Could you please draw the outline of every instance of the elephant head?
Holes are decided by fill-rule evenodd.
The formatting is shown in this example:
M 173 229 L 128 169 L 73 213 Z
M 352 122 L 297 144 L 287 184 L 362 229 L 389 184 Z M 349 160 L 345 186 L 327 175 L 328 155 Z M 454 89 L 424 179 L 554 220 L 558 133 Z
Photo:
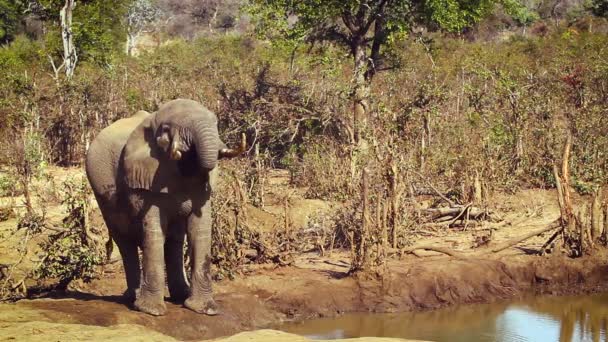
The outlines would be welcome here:
M 157 191 L 164 191 L 175 180 L 184 175 L 184 169 L 191 175 L 204 175 L 215 168 L 219 159 L 234 157 L 245 151 L 244 136 L 238 149 L 229 149 L 220 139 L 217 124 L 217 116 L 195 101 L 178 99 L 169 102 L 160 107 L 157 112 L 149 116 L 131 133 L 124 150 L 124 159 L 125 181 L 129 187 Z

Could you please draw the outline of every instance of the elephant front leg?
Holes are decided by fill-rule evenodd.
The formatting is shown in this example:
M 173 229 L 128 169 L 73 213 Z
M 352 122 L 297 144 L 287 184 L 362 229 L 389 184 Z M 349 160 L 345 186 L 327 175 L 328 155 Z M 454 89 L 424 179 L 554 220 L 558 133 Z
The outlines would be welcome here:
M 212 285 L 210 269 L 211 265 L 211 209 L 208 202 L 202 209 L 202 215 L 198 216 L 194 214 L 190 216 L 188 224 L 188 240 L 191 245 L 192 271 L 191 284 L 191 295 L 183 304 L 188 308 L 198 313 L 203 313 L 209 315 L 214 315 L 218 314 L 218 307 L 212 296 Z
M 164 297 L 165 279 L 164 272 L 165 268 L 164 251 L 164 231 L 166 231 L 166 221 L 160 214 L 159 209 L 155 207 L 151 207 L 145 215 L 143 219 L 143 239 L 142 243 L 143 255 L 143 276 L 138 294 L 134 305 L 137 310 L 157 316 L 166 314 L 166 306 L 164 302 Z

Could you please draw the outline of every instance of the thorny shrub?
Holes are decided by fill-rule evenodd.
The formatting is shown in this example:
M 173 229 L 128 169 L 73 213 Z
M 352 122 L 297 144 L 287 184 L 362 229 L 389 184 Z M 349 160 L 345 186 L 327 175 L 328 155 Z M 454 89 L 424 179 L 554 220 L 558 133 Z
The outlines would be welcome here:
M 140 109 L 153 111 L 162 103 L 177 97 L 193 98 L 202 102 L 218 114 L 222 136 L 229 142 L 237 141 L 241 132 L 246 132 L 249 146 L 259 145 L 260 155 L 267 156 L 268 167 L 290 167 L 299 183 L 306 183 L 308 177 L 297 179 L 298 173 L 306 173 L 311 181 L 323 170 L 313 171 L 310 163 L 327 158 L 328 164 L 335 160 L 337 171 L 352 163 L 348 128 L 350 124 L 349 79 L 343 52 L 331 46 L 314 46 L 307 55 L 298 49 L 294 54 L 245 37 L 226 36 L 222 38 L 201 38 L 192 42 L 175 41 L 136 59 L 124 58 L 107 70 L 82 62 L 72 82 L 53 78 L 46 58 L 37 43 L 21 39 L 0 52 L 0 64 L 6 67 L 0 83 L 0 116 L 7 125 L 3 126 L 2 161 L 10 155 L 7 132 L 19 132 L 33 127 L 40 136 L 47 161 L 63 165 L 81 163 L 87 145 L 99 129 Z M 401 52 L 407 63 L 404 67 L 382 73 L 373 84 L 370 111 L 373 123 L 404 145 L 401 153 L 428 175 L 452 188 L 456 187 L 475 170 L 494 187 L 504 189 L 526 186 L 554 186 L 550 173 L 555 146 L 561 144 L 565 117 L 571 114 L 575 128 L 573 178 L 583 182 L 601 183 L 606 180 L 607 169 L 605 119 L 607 66 L 601 55 L 606 42 L 605 35 L 580 32 L 575 39 L 563 34 L 564 28 L 544 37 L 516 36 L 508 41 L 476 43 L 430 35 L 423 45 L 414 39 L 403 44 Z M 310 197 L 327 197 L 331 189 L 325 184 L 312 185 Z M 327 151 L 314 147 L 321 142 Z
M 289 198 L 284 199 L 285 211 L 276 222 L 277 226 L 267 231 L 260 229 L 253 224 L 250 212 L 253 208 L 250 189 L 246 188 L 242 180 L 244 171 L 242 165 L 247 162 L 230 162 L 224 169 L 214 191 L 213 200 L 212 253 L 215 269 L 214 273 L 216 279 L 232 279 L 236 274 L 245 272 L 247 264 L 272 263 L 280 265 L 287 265 L 292 263 L 295 256 L 299 253 L 315 250 L 323 251 L 333 244 L 336 236 L 327 229 L 333 227 L 332 216 L 314 216 L 318 220 L 322 220 L 323 226 L 311 222 L 311 226 L 303 229 L 292 225 L 288 215 L 289 205 Z M 336 247 L 340 247 L 340 242 L 336 242 Z
M 64 184 L 65 192 L 62 204 L 66 209 L 66 214 L 58 231 L 50 234 L 39 244 L 42 251 L 40 255 L 41 261 L 35 272 L 35 277 L 40 280 L 52 280 L 57 283 L 54 287 L 64 291 L 72 281 L 79 279 L 87 283 L 98 275 L 97 266 L 101 266 L 105 258 L 105 251 L 100 245 L 102 234 L 101 230 L 91 226 L 89 222 L 89 200 L 90 192 L 87 181 L 83 178 L 76 181 L 68 181 Z
M 7 271 L 0 280 L 0 300 L 6 300 L 17 299 L 30 294 L 51 289 L 66 290 L 73 281 L 78 280 L 89 282 L 99 274 L 99 267 L 105 259 L 105 250 L 101 248 L 102 232 L 88 223 L 90 190 L 85 178 L 76 180 L 68 180 L 62 185 L 65 190 L 61 204 L 65 207 L 66 213 L 59 226 L 54 226 L 49 220 L 44 210 L 40 213 L 34 210 L 26 212 L 19 220 L 16 230 L 13 234 L 23 232 L 24 236 L 20 244 L 19 251 L 21 258 L 12 265 L 6 265 Z M 31 251 L 36 251 L 37 257 L 34 268 L 26 272 L 24 277 L 19 280 L 15 279 L 16 271 Z M 36 282 L 34 286 L 30 286 L 32 282 Z
M 138 110 L 155 111 L 161 103 L 179 97 L 196 99 L 218 114 L 221 137 L 229 143 L 237 140 L 241 132 L 246 132 L 248 144 L 258 150 L 262 165 L 248 165 L 251 174 L 236 173 L 247 200 L 237 197 L 231 176 L 222 191 L 216 201 L 216 262 L 225 272 L 248 260 L 271 260 L 295 249 L 290 242 L 299 232 L 281 233 L 285 243 L 263 242 L 266 238 L 246 224 L 246 203 L 264 206 L 264 171 L 272 167 L 289 168 L 295 184 L 308 186 L 307 197 L 348 201 L 335 226 L 349 227 L 348 222 L 360 225 L 362 169 L 368 168 L 370 180 L 369 197 L 381 203 L 379 220 L 374 213 L 369 227 L 398 227 L 395 232 L 389 230 L 387 240 L 392 249 L 406 245 L 415 205 L 407 197 L 407 188 L 416 188 L 425 178 L 463 204 L 474 179 L 478 176 L 488 189 L 510 191 L 525 187 L 554 187 L 552 170 L 567 130 L 573 133 L 572 180 L 580 191 L 608 182 L 608 115 L 608 65 L 604 57 L 607 35 L 576 31 L 573 27 L 558 27 L 541 35 L 514 35 L 511 39 L 478 43 L 429 34 L 424 40 L 408 39 L 397 51 L 406 63 L 402 67 L 379 74 L 372 86 L 369 123 L 363 144 L 355 147 L 350 139 L 351 113 L 349 98 L 351 80 L 344 52 L 330 45 L 318 45 L 288 52 L 244 36 L 227 35 L 220 38 L 202 38 L 189 42 L 176 40 L 138 58 L 118 59 L 107 68 L 81 63 L 72 82 L 53 76 L 42 44 L 21 39 L 0 51 L 0 120 L 8 124 L 0 126 L 0 162 L 4 164 L 15 154 L 13 137 L 36 136 L 43 161 L 64 165 L 81 164 L 87 145 L 99 129 Z M 391 172 L 396 171 L 396 188 L 391 183 Z M 399 201 L 394 209 L 392 201 L 396 192 Z M 394 218 L 391 212 L 405 213 Z

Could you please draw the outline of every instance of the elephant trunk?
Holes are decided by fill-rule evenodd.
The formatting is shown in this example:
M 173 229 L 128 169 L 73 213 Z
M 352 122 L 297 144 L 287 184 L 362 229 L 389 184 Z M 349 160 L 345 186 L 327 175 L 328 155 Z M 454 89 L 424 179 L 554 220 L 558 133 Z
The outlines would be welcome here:
M 194 124 L 194 144 L 196 149 L 197 155 L 201 169 L 205 171 L 210 171 L 216 167 L 218 160 L 218 151 L 220 147 L 220 140 L 216 122 L 213 123 L 205 121 L 200 121 Z
M 233 158 L 238 156 L 242 154 L 246 151 L 246 137 L 244 133 L 241 136 L 241 141 L 239 146 L 235 149 L 229 148 L 222 142 L 220 142 L 219 159 L 225 158 Z

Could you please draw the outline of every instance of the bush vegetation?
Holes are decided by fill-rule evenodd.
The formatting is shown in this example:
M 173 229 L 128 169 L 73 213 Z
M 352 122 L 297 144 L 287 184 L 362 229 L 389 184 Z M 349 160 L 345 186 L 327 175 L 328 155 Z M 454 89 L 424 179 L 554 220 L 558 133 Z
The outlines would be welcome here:
M 8 30 L 0 31 L 0 40 L 10 42 L 0 47 L 0 164 L 10 175 L 0 174 L 1 193 L 27 192 L 29 182 L 44 165 L 81 166 L 88 144 L 100 129 L 141 109 L 153 111 L 164 102 L 178 97 L 198 100 L 217 113 L 222 137 L 229 143 L 238 140 L 241 132 L 246 132 L 252 158 L 232 168 L 239 171 L 244 165 L 254 173 L 225 172 L 223 200 L 216 202 L 215 256 L 224 277 L 246 257 L 248 248 L 257 250 L 257 260 L 281 259 L 290 246 L 266 244 L 242 221 L 232 224 L 248 199 L 263 207 L 264 172 L 271 168 L 290 169 L 293 184 L 308 186 L 308 197 L 341 201 L 345 208 L 333 220 L 339 235 L 323 237 L 323 247 L 336 237 L 346 247 L 387 243 L 395 249 L 407 245 L 413 204 L 405 199 L 412 185 L 423 185 L 427 179 L 453 193 L 454 199 L 463 204 L 470 200 L 470 189 L 480 180 L 487 191 L 512 191 L 526 187 L 555 187 L 553 167 L 559 159 L 567 133 L 572 134 L 572 185 L 583 194 L 608 181 L 608 73 L 606 20 L 599 17 L 581 17 L 569 23 L 536 22 L 525 34 L 516 33 L 506 38 L 474 40 L 464 32 L 460 35 L 429 32 L 412 34 L 392 47 L 395 67 L 376 76 L 370 94 L 369 117 L 362 144 L 352 145 L 351 60 L 346 50 L 331 44 L 301 45 L 297 47 L 271 44 L 248 33 L 231 32 L 185 39 L 177 37 L 134 58 L 120 52 L 122 29 L 102 30 L 110 18 L 119 18 L 126 9 L 118 5 L 109 12 L 95 1 L 81 6 L 75 15 L 92 19 L 74 30 L 82 57 L 72 80 L 54 72 L 50 60 L 59 57 L 58 27 L 54 25 L 42 39 L 32 39 Z M 86 235 L 72 230 L 74 210 L 81 207 L 71 200 L 65 228 L 59 235 L 51 235 L 44 247 L 48 252 L 46 268 L 39 269 L 40 276 L 64 279 L 87 278 L 99 260 L 86 250 Z M 364 225 L 359 214 L 365 210 L 374 211 L 374 239 L 356 242 L 349 228 Z M 363 170 L 372 181 L 366 191 L 379 207 L 366 208 L 361 200 Z M 75 260 L 67 270 L 56 267 L 67 254 Z M 23 180 L 17 189 L 9 184 L 9 178 Z M 593 10 L 601 14 L 603 4 L 595 0 Z M 283 235 L 280 239 L 290 241 L 297 238 Z M 47 9 L 60 4 L 50 1 Z

